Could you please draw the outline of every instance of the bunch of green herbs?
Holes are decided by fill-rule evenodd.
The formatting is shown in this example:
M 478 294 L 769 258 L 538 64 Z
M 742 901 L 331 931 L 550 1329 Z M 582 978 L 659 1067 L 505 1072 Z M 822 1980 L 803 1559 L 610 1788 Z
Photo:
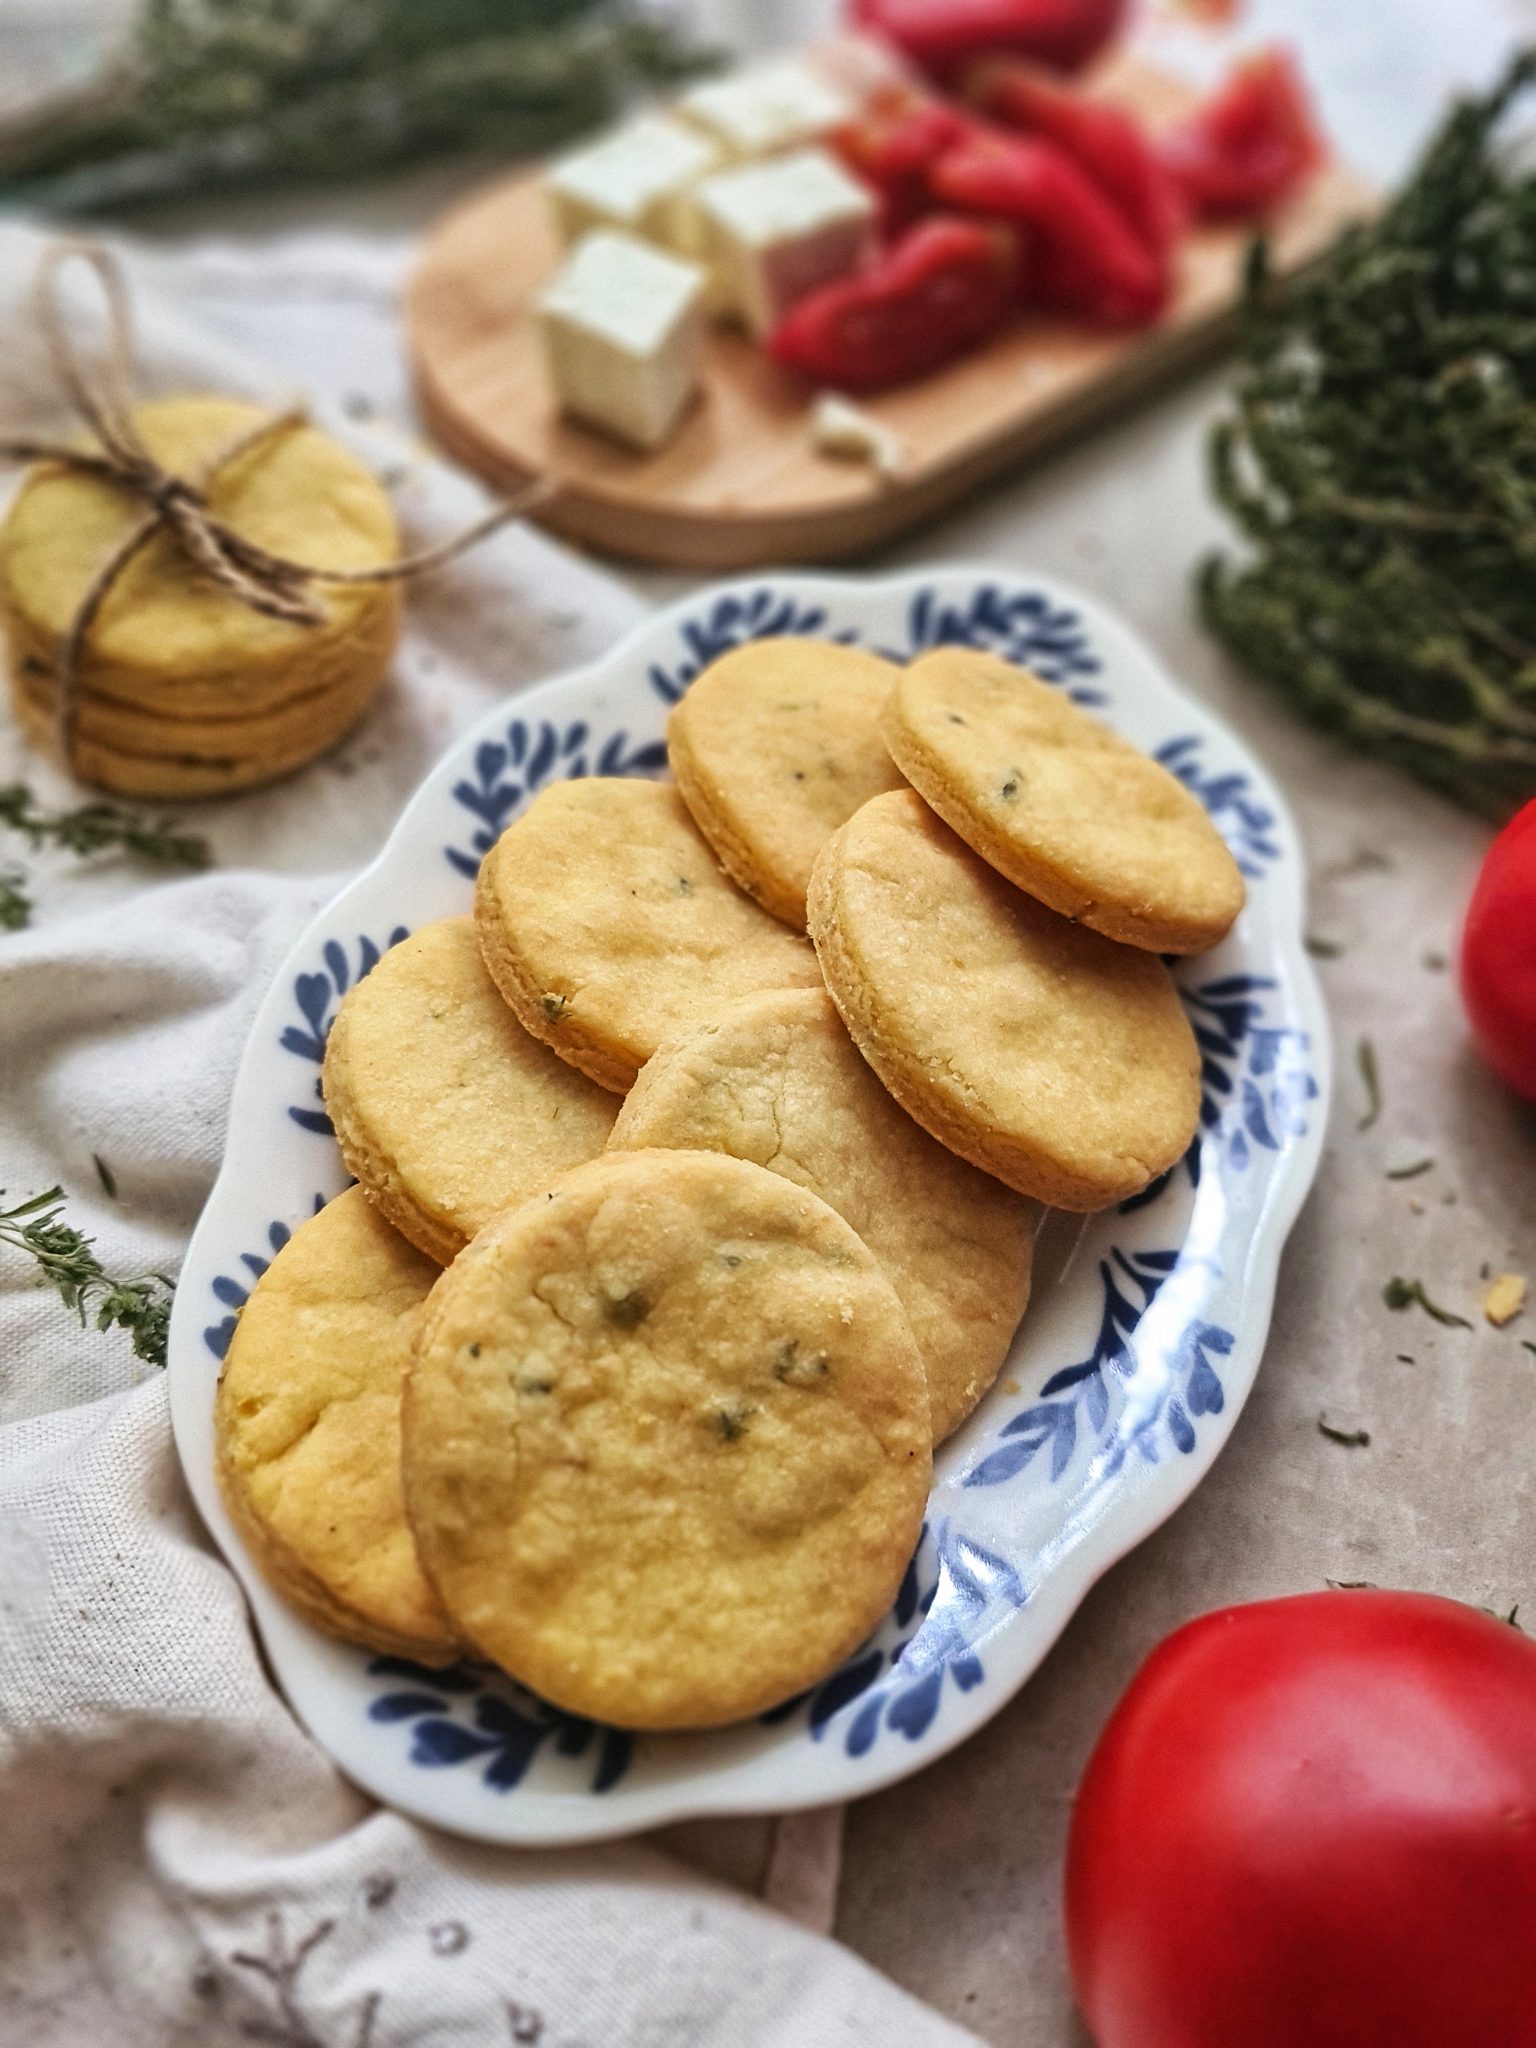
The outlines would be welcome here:
M 534 150 L 605 119 L 636 87 L 672 81 L 708 61 L 676 27 L 637 0 L 144 0 L 127 43 L 94 79 L 0 124 L 0 199 L 61 211 L 96 211 L 213 189 L 360 176 L 434 154 L 482 146 Z
M 1214 430 L 1213 488 L 1249 543 L 1247 558 L 1206 561 L 1198 585 L 1204 620 L 1241 662 L 1315 720 L 1484 815 L 1503 817 L 1536 792 L 1536 155 L 1518 133 L 1519 102 L 1536 74 L 1536 47 L 1519 55 L 1493 93 L 1456 106 L 1406 186 L 1378 218 L 1349 230 L 1319 265 L 1284 286 L 1270 279 L 1260 244 L 1250 265 L 1247 340 L 1231 413 Z

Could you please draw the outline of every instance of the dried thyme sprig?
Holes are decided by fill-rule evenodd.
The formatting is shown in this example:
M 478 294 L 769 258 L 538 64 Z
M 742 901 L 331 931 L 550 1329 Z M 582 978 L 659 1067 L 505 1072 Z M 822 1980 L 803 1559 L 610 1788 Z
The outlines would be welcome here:
M 0 125 L 0 197 L 58 211 L 96 211 L 184 192 L 272 182 L 361 176 L 420 156 L 487 145 L 529 151 L 603 120 L 634 88 L 666 83 L 710 61 L 678 28 L 632 0 L 284 0 L 143 0 L 124 56 L 82 87 Z
M 174 1281 L 158 1272 L 128 1281 L 114 1281 L 103 1269 L 90 1238 L 62 1220 L 65 1197 L 63 1189 L 58 1186 L 0 1212 L 0 1241 L 33 1256 L 42 1277 L 57 1291 L 65 1306 L 78 1315 L 82 1329 L 93 1320 L 98 1332 L 118 1327 L 129 1333 L 135 1355 L 149 1364 L 164 1366 Z
M 195 870 L 207 867 L 212 855 L 205 839 L 176 830 L 168 819 L 152 819 L 105 801 L 91 802 L 71 810 L 50 813 L 42 810 L 25 784 L 15 783 L 0 787 L 0 822 L 25 836 L 34 850 L 50 843 L 83 859 L 108 851 L 118 851 L 152 864 Z
M 23 835 L 34 850 L 51 844 L 84 860 L 112 850 L 153 865 L 191 870 L 204 869 L 212 860 L 208 843 L 199 836 L 177 831 L 167 819 L 152 819 L 102 800 L 52 814 L 41 809 L 25 783 L 0 786 L 0 823 Z M 26 870 L 14 862 L 0 869 L 0 930 L 19 930 L 29 925 L 33 908 Z
M 1199 574 L 1204 620 L 1240 660 L 1315 720 L 1481 812 L 1499 817 L 1536 791 L 1536 167 L 1506 144 L 1502 123 L 1536 73 L 1536 46 L 1520 54 L 1494 92 L 1456 107 L 1400 195 L 1376 221 L 1352 228 L 1316 267 L 1283 287 L 1271 281 L 1259 249 L 1250 271 L 1248 337 L 1232 414 L 1214 430 L 1213 487 L 1252 548 L 1247 560 L 1209 559 Z

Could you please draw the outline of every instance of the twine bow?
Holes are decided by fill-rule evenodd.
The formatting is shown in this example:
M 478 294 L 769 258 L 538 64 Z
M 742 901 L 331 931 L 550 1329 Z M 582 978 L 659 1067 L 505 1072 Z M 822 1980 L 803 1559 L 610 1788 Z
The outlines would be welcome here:
M 56 679 L 59 740 L 65 762 L 74 768 L 78 718 L 78 679 L 86 641 L 103 603 L 129 564 L 156 534 L 167 530 L 190 562 L 251 611 L 311 629 L 325 622 L 319 594 L 326 587 L 407 581 L 446 563 L 553 495 L 554 484 L 543 479 L 448 540 L 374 569 L 325 570 L 278 555 L 236 531 L 210 505 L 210 491 L 222 472 L 259 445 L 307 422 L 302 408 L 292 408 L 263 419 L 209 459 L 195 479 L 178 475 L 151 454 L 132 418 L 133 320 L 126 278 L 116 256 L 96 244 L 55 244 L 42 254 L 35 289 L 35 311 L 62 389 L 98 445 L 92 447 L 32 438 L 0 438 L 0 463 L 50 462 L 109 481 L 128 491 L 144 506 L 144 514 L 96 570 L 63 641 Z M 58 285 L 60 273 L 74 259 L 90 265 L 101 287 L 109 318 L 108 347 L 102 362 L 93 372 L 64 321 Z

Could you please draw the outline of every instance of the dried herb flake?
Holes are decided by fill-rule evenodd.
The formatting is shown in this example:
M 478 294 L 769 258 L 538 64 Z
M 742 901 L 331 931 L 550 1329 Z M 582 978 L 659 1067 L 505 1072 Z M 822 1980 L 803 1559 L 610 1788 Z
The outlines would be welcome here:
M 1362 1427 L 1348 1427 L 1332 1423 L 1324 1412 L 1317 1417 L 1316 1425 L 1320 1433 L 1333 1442 L 1348 1447 L 1367 1447 L 1371 1441 L 1370 1433 Z
M 1382 1096 L 1378 1065 L 1373 1042 L 1367 1037 L 1362 1037 L 1357 1045 L 1356 1062 L 1366 1094 L 1366 1107 L 1357 1121 L 1357 1131 L 1363 1132 L 1371 1128 L 1379 1118 L 1382 1108 Z

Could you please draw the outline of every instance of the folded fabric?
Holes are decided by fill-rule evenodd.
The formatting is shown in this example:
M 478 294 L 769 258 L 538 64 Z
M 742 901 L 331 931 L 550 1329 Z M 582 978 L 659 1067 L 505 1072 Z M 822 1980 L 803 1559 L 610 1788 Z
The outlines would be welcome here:
M 849 2048 L 879 2041 L 917 2048 L 972 2041 L 841 1949 L 648 1845 L 519 1854 L 457 1842 L 375 1809 L 341 1779 L 288 1713 L 262 1665 L 240 1594 L 187 1502 L 170 1440 L 164 1383 L 117 1335 L 81 1329 L 20 1253 L 0 1254 L 0 2047 L 212 2048 L 257 2039 L 299 2048 L 541 2043 L 545 2048 Z M 110 861 L 84 872 L 47 853 L 29 855 L 36 928 L 0 936 L 0 1176 L 7 1204 L 58 1183 L 111 1273 L 172 1272 L 219 1164 L 228 1096 L 254 1004 L 304 921 L 381 839 L 402 802 L 455 730 L 507 691 L 596 655 L 639 615 L 619 584 L 517 529 L 413 591 L 396 682 L 343 750 L 276 789 L 183 814 L 212 844 L 216 867 L 197 878 L 156 882 Z M 141 270 L 133 254 L 146 389 L 219 388 L 291 395 L 158 304 L 144 276 L 175 292 L 177 260 L 162 253 Z M 53 378 L 32 333 L 27 297 L 38 238 L 15 225 L 0 229 L 0 424 L 58 426 Z M 349 299 L 344 246 L 330 239 L 303 333 L 335 389 L 359 304 L 373 308 L 362 351 L 377 344 L 380 255 L 365 249 Z M 412 542 L 429 542 L 475 510 L 478 495 L 397 437 L 389 443 Z M 0 783 L 25 778 L 45 805 L 80 799 L 11 732 L 0 728 Z M 243 280 L 254 303 L 264 296 L 260 263 Z M 268 259 L 291 283 L 293 252 Z

